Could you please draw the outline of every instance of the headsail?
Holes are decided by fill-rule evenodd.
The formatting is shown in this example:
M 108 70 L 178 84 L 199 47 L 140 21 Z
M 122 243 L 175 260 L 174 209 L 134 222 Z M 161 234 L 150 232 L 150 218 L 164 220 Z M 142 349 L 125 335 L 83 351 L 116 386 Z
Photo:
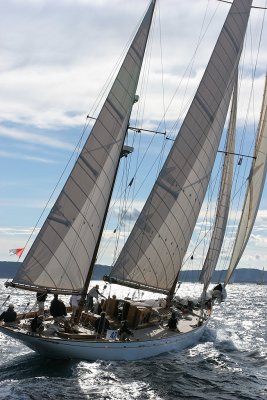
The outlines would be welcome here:
M 56 202 L 12 283 L 15 286 L 33 289 L 41 287 L 59 292 L 81 292 L 83 288 L 103 226 L 107 206 L 114 181 L 135 95 L 156 0 L 152 0 L 141 24 L 128 51 L 112 87 L 88 138 L 74 167 Z
M 204 283 L 204 292 L 205 292 L 210 282 L 218 260 L 225 234 L 227 224 L 231 195 L 232 182 L 234 158 L 236 124 L 237 102 L 237 86 L 238 80 L 236 79 L 232 98 L 232 102 L 230 118 L 227 136 L 227 142 L 225 152 L 226 152 L 224 160 L 220 188 L 217 205 L 216 214 L 212 235 L 209 247 L 199 280 Z
M 230 263 L 228 269 L 225 279 L 225 285 L 228 283 L 244 251 L 252 230 L 257 214 L 265 181 L 267 169 L 267 78 L 266 76 L 265 84 L 262 107 L 261 112 L 261 116 L 258 128 L 258 134 L 255 146 L 254 157 L 248 181 L 248 185 L 244 204 L 241 217 L 233 250 Z
M 147 201 L 110 275 L 110 280 L 132 287 L 141 287 L 158 292 L 169 293 L 180 269 L 192 235 L 207 188 L 222 132 L 232 92 L 251 7 L 252 0 L 235 0 L 231 7 L 201 82 L 178 135 Z

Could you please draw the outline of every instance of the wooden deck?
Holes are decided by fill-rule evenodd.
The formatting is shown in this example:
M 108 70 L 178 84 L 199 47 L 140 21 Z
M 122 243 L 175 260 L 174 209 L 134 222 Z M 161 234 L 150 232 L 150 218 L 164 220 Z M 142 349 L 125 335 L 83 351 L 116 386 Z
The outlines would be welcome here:
M 170 309 L 167 313 L 162 309 L 161 321 L 154 321 L 143 324 L 135 328 L 130 328 L 134 335 L 131 339 L 131 341 L 141 341 L 165 338 L 178 335 L 177 333 L 183 334 L 193 330 L 199 325 L 199 320 L 200 310 L 195 310 L 190 313 L 181 316 L 178 320 L 177 330 L 172 330 L 167 327 L 167 322 L 170 315 Z M 97 318 L 99 318 L 99 315 L 91 313 L 84 313 L 83 315 L 82 322 L 83 326 L 79 327 L 78 331 L 72 333 L 62 332 L 58 332 L 56 336 L 51 336 L 51 337 L 61 339 L 80 340 L 84 341 L 99 340 L 95 334 L 94 329 L 94 323 Z M 17 329 L 31 334 L 30 325 L 31 318 L 35 315 L 32 312 L 32 315 L 27 315 L 27 319 L 22 319 Z M 110 326 L 112 330 L 117 330 L 120 326 L 120 321 L 111 318 L 107 315 L 110 322 Z M 44 326 L 49 326 L 53 320 L 52 316 L 47 316 L 45 319 Z M 111 339 L 101 338 L 100 340 L 113 340 Z M 49 337 L 44 331 L 43 335 Z M 68 314 L 69 320 L 72 314 Z

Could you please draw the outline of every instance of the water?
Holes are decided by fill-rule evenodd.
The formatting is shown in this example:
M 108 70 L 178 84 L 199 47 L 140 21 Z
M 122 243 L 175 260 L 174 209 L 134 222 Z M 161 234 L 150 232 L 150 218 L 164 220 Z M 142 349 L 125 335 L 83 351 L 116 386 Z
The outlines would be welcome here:
M 197 345 L 180 353 L 171 353 L 146 360 L 133 362 L 96 362 L 53 360 L 41 357 L 20 344 L 0 334 L 0 400 L 40 400 L 49 399 L 84 400 L 88 399 L 99 400 L 132 400 L 137 399 L 141 400 L 212 399 L 221 400 L 243 399 L 252 400 L 267 399 L 266 336 L 266 323 L 267 307 L 266 302 L 267 286 L 247 285 L 234 285 L 228 285 L 228 296 L 226 302 L 217 307 L 201 342 Z M 27 302 L 34 299 L 33 294 L 27 294 L 27 300 L 17 291 L 11 300 L 21 311 Z M 3 287 L 4 280 L 0 280 L 1 289 L 0 304 L 10 291 Z M 189 293 L 195 289 L 193 284 L 184 284 L 183 290 Z

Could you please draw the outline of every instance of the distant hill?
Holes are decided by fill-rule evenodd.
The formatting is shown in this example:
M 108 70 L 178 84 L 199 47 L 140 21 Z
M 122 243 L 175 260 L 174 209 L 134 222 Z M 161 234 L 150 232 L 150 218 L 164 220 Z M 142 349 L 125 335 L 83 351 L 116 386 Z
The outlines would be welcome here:
M 263 276 L 261 270 L 252 268 L 240 268 L 235 271 L 231 282 L 238 283 L 258 283 L 263 278 L 263 282 L 267 282 L 267 271 L 265 271 Z M 9 279 L 13 278 L 18 268 L 21 263 L 17 262 L 0 261 L 0 278 Z M 182 271 L 180 275 L 179 280 L 185 282 L 197 282 L 200 272 L 199 270 L 194 270 L 190 271 Z M 104 274 L 109 274 L 111 267 L 104 265 L 96 265 L 94 271 L 93 276 L 93 280 L 101 280 Z M 227 271 L 215 271 L 213 277 L 212 282 L 222 282 Z
M 1 262 L 0 263 L 0 278 L 4 278 L 8 279 L 13 278 L 20 264 L 19 262 L 11 262 L 3 261 Z
M 240 268 L 235 270 L 231 280 L 232 283 L 258 283 L 262 278 L 264 282 L 267 282 L 267 271 L 264 272 L 264 277 L 261 270 L 252 268 Z M 199 270 L 194 270 L 190 271 L 181 271 L 180 275 L 179 280 L 185 282 L 197 282 L 200 272 Z M 212 278 L 213 283 L 219 282 L 223 282 L 226 273 L 225 269 L 221 271 L 215 271 Z

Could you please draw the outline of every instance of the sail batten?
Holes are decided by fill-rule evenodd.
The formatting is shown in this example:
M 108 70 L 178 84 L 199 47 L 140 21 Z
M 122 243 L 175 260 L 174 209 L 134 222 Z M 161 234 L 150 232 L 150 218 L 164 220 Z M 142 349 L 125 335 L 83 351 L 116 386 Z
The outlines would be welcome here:
M 245 199 L 239 224 L 232 252 L 231 258 L 224 283 L 227 284 L 230 280 L 234 271 L 238 264 L 245 249 L 254 225 L 259 207 L 267 173 L 267 75 L 266 78 L 261 111 L 261 115 L 258 127 L 258 132 L 255 147 L 254 156 L 248 180 L 248 184 Z
M 148 199 L 133 229 L 110 274 L 110 278 L 118 279 L 126 284 L 130 281 L 136 284 L 151 285 L 157 289 L 154 291 L 170 290 L 182 265 L 205 195 L 218 148 L 233 88 L 241 52 L 251 5 L 251 0 L 235 0 L 232 5 L 196 94 L 170 152 Z
M 126 133 L 133 104 L 155 5 L 155 0 L 152 0 L 121 66 L 121 67 L 88 138 L 61 192 L 21 266 L 13 280 L 12 286 L 37 287 L 44 287 L 48 290 L 67 293 L 81 292 L 84 286 L 104 224 L 107 209 Z

